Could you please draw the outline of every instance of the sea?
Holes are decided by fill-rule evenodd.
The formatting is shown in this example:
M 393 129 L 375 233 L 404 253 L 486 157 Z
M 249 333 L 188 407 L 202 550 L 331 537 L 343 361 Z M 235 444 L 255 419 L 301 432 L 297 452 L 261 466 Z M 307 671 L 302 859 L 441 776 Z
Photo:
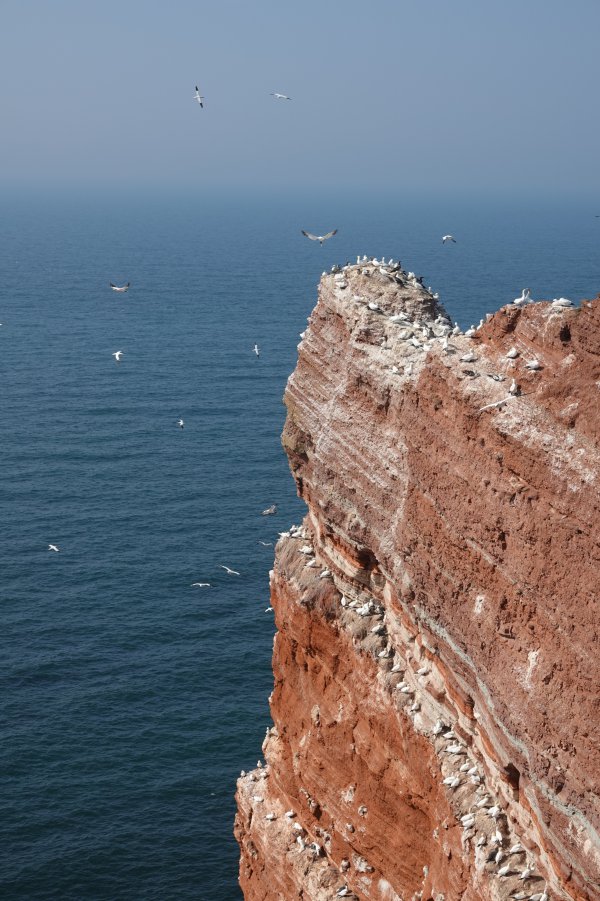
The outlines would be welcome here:
M 239 900 L 238 851 L 233 835 L 235 778 L 259 759 L 269 714 L 274 623 L 269 607 L 269 577 L 277 534 L 304 515 L 279 441 L 286 413 L 281 398 L 296 361 L 299 336 L 315 303 L 320 272 L 363 254 L 397 258 L 437 291 L 453 319 L 465 328 L 531 287 L 533 298 L 593 298 L 600 289 L 600 212 L 587 200 L 370 194 L 366 186 L 335 192 L 227 192 L 55 190 L 6 193 L 0 208 L 0 568 L 0 895 L 11 901 Z M 300 229 L 322 233 L 337 227 L 339 233 L 322 247 L 302 237 Z M 128 293 L 112 293 L 110 283 L 132 283 Z M 442 245 L 441 235 L 450 231 L 457 243 Z M 275 503 L 277 515 L 260 515 Z

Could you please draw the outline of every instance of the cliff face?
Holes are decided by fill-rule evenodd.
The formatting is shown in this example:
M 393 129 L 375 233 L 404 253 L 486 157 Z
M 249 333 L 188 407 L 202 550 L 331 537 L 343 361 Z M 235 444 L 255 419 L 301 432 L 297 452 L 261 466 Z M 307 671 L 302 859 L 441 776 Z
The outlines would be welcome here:
M 396 267 L 364 263 L 324 277 L 285 397 L 288 413 L 283 439 L 299 492 L 309 509 L 304 523 L 279 541 L 270 585 L 277 626 L 273 658 L 275 685 L 270 701 L 274 725 L 264 741 L 265 766 L 239 778 L 236 834 L 241 846 L 240 880 L 246 899 L 397 899 L 413 899 L 600 898 L 598 652 L 600 413 L 600 298 L 577 309 L 549 303 L 504 307 L 472 334 L 451 335 L 442 307 L 418 282 Z

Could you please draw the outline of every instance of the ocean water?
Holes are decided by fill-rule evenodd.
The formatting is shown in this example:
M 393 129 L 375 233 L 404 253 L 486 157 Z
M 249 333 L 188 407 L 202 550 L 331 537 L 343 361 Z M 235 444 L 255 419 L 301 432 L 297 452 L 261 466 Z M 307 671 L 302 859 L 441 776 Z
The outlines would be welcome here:
M 314 304 L 320 271 L 362 253 L 398 258 L 438 290 L 451 315 L 464 327 L 531 286 L 534 297 L 593 297 L 600 289 L 600 221 L 587 203 L 512 203 L 506 198 L 470 200 L 379 198 L 349 194 L 323 197 L 58 196 L 8 197 L 0 210 L 0 394 L 2 531 L 0 543 L 0 710 L 2 726 L 0 753 L 0 889 L 8 899 L 196 899 L 222 901 L 241 898 L 237 883 L 238 850 L 233 835 L 235 777 L 256 762 L 269 719 L 273 618 L 265 613 L 273 548 L 261 545 L 303 515 L 280 445 L 285 381 L 295 366 L 297 339 Z M 337 226 L 340 233 L 323 248 L 301 238 L 300 228 L 323 231 Z M 132 281 L 129 294 L 111 293 L 108 281 Z M 260 511 L 277 502 L 279 515 L 262 518 Z M 442 247 L 440 235 L 454 233 L 458 244 Z M 192 589 L 193 581 L 210 581 L 211 589 Z M 228 575 L 218 564 L 232 566 L 241 576 Z M 125 351 L 119 366 L 111 355 L 116 349 Z

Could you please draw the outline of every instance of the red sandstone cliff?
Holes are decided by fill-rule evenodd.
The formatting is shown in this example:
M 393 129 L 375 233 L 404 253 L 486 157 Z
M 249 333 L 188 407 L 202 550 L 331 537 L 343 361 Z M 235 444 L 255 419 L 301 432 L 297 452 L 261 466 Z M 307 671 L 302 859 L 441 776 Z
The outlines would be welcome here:
M 443 308 L 413 279 L 391 267 L 364 264 L 324 277 L 285 397 L 288 413 L 283 439 L 298 488 L 309 509 L 304 524 L 279 541 L 271 586 L 277 629 L 273 658 L 275 685 L 270 701 L 274 725 L 263 745 L 265 765 L 238 780 L 236 834 L 241 846 L 240 880 L 246 899 L 411 899 L 600 898 L 597 596 L 599 581 L 600 298 L 577 309 L 548 303 L 502 308 L 472 335 L 449 335 Z M 508 392 L 514 378 L 520 393 Z M 534 358 L 542 368 L 525 367 Z

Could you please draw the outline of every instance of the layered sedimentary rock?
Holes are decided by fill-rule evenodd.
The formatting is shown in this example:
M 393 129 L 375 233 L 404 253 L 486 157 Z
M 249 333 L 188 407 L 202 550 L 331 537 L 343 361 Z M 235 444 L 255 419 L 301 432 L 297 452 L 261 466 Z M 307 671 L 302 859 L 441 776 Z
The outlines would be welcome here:
M 270 702 L 274 725 L 263 742 L 265 765 L 239 779 L 236 833 L 241 846 L 240 880 L 246 899 L 411 899 L 600 898 L 600 887 L 597 597 L 599 581 L 600 298 L 575 308 L 560 302 L 504 306 L 477 329 L 455 335 L 437 299 L 397 266 L 367 262 L 324 276 L 285 396 L 288 412 L 283 441 L 308 516 L 278 543 L 270 587 L 277 626 L 273 657 L 275 683 Z

